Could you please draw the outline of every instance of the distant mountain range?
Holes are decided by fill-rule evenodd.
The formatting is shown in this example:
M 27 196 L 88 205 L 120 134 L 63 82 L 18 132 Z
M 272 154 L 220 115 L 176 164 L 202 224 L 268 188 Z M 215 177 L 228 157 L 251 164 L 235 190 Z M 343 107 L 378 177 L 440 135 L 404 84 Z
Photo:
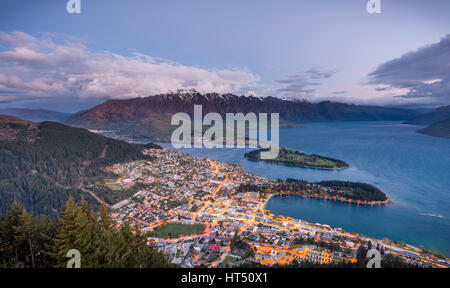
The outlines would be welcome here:
M 443 106 L 438 108 L 433 111 L 416 117 L 406 121 L 405 124 L 418 125 L 428 125 L 443 121 L 449 119 L 450 119 L 450 105 L 448 106 Z
M 417 132 L 428 135 L 438 137 L 446 138 L 450 138 L 450 117 L 449 119 L 432 124 L 424 128 L 417 131 Z
M 110 100 L 91 109 L 79 112 L 67 118 L 66 123 L 73 126 L 91 129 L 115 130 L 118 135 L 127 136 L 132 135 L 146 137 L 154 141 L 169 141 L 172 130 L 176 128 L 170 125 L 171 116 L 178 112 L 184 112 L 192 116 L 194 105 L 202 105 L 204 114 L 211 112 L 217 112 L 223 116 L 227 113 L 263 113 L 280 113 L 280 127 L 292 127 L 301 122 L 355 121 L 386 120 L 402 120 L 411 118 L 418 115 L 410 110 L 393 108 L 353 105 L 341 103 L 325 102 L 314 104 L 307 101 L 290 101 L 272 97 L 259 98 L 255 97 L 238 96 L 231 94 L 222 94 L 212 93 L 204 94 L 191 90 L 139 98 L 124 100 Z
M 437 137 L 450 138 L 450 105 L 448 106 L 444 106 L 440 107 L 433 111 L 419 116 L 411 119 L 405 122 L 405 124 L 418 125 L 429 125 L 424 128 L 417 131 L 417 132 L 428 135 Z
M 63 121 L 72 114 L 40 109 L 16 108 L 5 108 L 0 110 L 0 114 L 8 115 L 17 117 L 26 120 L 35 122 L 50 121 L 54 121 L 59 122 Z

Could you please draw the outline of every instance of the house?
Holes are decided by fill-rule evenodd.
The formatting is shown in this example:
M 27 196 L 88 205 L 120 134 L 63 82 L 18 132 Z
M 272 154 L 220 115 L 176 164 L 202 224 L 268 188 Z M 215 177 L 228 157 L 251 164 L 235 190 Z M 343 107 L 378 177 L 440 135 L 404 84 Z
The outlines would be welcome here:
M 221 252 L 220 251 L 220 246 L 216 244 L 210 244 L 209 247 L 209 249 L 217 253 Z

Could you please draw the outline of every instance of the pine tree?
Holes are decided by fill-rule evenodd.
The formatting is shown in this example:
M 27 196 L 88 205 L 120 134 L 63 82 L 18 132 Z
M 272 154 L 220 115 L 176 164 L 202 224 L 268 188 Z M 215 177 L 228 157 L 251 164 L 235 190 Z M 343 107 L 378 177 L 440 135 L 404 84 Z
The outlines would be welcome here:
M 18 225 L 13 227 L 15 244 L 23 258 L 22 257 L 25 266 L 31 266 L 32 268 L 36 268 L 35 256 L 37 243 L 38 239 L 40 236 L 36 219 L 33 218 L 31 214 L 30 214 L 25 211 L 19 216 L 19 220 Z
M 66 256 L 68 251 L 76 248 L 81 254 L 81 265 L 85 268 L 123 268 L 168 267 L 168 263 L 164 256 L 146 243 L 146 237 L 127 223 L 118 228 L 106 207 L 102 207 L 99 214 L 95 213 L 83 198 L 78 205 L 73 198 L 69 197 L 61 212 L 57 222 L 44 218 L 38 220 L 24 210 L 19 204 L 15 203 L 5 217 L 0 219 L 0 267 L 65 267 L 68 260 Z
M 9 212 L 6 215 L 3 221 L 1 229 L 2 231 L 2 246 L 4 247 L 5 253 L 2 258 L 6 259 L 8 266 L 15 267 L 19 267 L 23 264 L 20 261 L 20 252 L 19 248 L 15 244 L 16 232 L 14 228 L 20 225 L 22 220 L 21 216 L 23 212 L 21 205 L 14 201 Z
M 95 267 L 94 255 L 94 251 L 92 251 L 92 240 L 93 236 L 92 223 L 90 224 L 88 212 L 80 206 L 78 206 L 72 197 L 70 197 L 63 208 L 58 221 L 58 230 L 54 243 L 55 241 L 54 249 L 55 248 L 54 254 L 58 267 L 65 267 L 67 260 L 67 252 L 72 249 L 77 249 L 81 254 L 81 259 L 82 267 Z
M 108 210 L 105 206 L 102 206 L 100 210 L 99 225 L 99 236 L 97 242 L 97 246 L 99 253 L 101 256 L 100 262 L 101 266 L 105 268 L 111 267 L 116 267 L 117 262 L 116 258 L 119 253 L 122 246 L 118 244 L 117 236 L 117 232 L 112 218 Z

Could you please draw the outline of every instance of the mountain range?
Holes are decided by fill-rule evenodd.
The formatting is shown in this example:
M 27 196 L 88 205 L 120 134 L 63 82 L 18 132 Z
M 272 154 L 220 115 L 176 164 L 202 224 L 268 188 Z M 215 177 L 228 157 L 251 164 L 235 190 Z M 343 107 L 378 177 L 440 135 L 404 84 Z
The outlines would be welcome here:
M 450 117 L 449 119 L 432 124 L 424 128 L 417 131 L 417 132 L 428 135 L 438 137 L 446 138 L 450 138 Z
M 446 138 L 450 138 L 450 105 L 444 106 L 438 108 L 431 112 L 421 115 L 404 122 L 405 124 L 416 125 L 428 125 L 428 126 L 417 131 L 417 132 L 428 135 L 438 137 Z
M 446 106 L 443 106 L 436 109 L 428 113 L 415 117 L 404 122 L 405 124 L 418 125 L 428 125 L 443 121 L 449 119 L 450 119 L 450 105 Z
M 41 109 L 17 108 L 5 108 L 0 110 L 0 114 L 13 116 L 17 117 L 21 119 L 35 122 L 50 121 L 60 122 L 65 120 L 68 116 L 72 115 L 69 113 L 65 113 Z
M 169 140 L 171 133 L 176 127 L 170 125 L 171 116 L 178 112 L 185 112 L 192 117 L 194 105 L 202 105 L 204 114 L 211 112 L 217 112 L 223 116 L 227 113 L 280 113 L 280 127 L 296 127 L 297 123 L 304 122 L 355 121 L 388 120 L 402 120 L 412 118 L 418 114 L 406 109 L 355 105 L 325 101 L 316 104 L 305 101 L 291 101 L 273 97 L 238 96 L 231 94 L 222 94 L 212 93 L 202 94 L 193 90 L 184 90 L 173 93 L 169 93 L 146 97 L 123 100 L 110 100 L 91 109 L 79 112 L 68 117 L 65 122 L 70 125 L 89 129 L 106 130 L 114 130 L 118 135 L 125 136 L 133 135 L 155 141 L 165 142 Z

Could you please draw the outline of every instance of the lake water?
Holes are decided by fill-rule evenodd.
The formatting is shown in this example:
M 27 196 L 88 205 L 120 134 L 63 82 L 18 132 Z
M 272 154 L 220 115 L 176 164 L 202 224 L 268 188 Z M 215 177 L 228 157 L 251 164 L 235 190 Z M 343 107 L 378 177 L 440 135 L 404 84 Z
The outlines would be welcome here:
M 178 151 L 212 159 L 241 165 L 246 171 L 271 178 L 295 178 L 316 181 L 337 179 L 370 183 L 382 189 L 393 202 L 386 207 L 366 207 L 300 197 L 273 197 L 266 206 L 272 213 L 330 225 L 377 238 L 387 238 L 395 240 L 401 240 L 413 245 L 428 248 L 450 256 L 450 140 L 427 136 L 414 132 L 421 127 L 404 125 L 399 122 L 384 122 L 360 122 L 314 123 L 307 124 L 307 128 L 291 129 L 280 129 L 280 144 L 288 148 L 344 160 L 352 166 L 348 169 L 337 171 L 318 170 L 266 163 L 246 160 L 242 155 L 250 149 L 179 149 Z M 167 148 L 173 149 L 170 144 L 163 144 Z

